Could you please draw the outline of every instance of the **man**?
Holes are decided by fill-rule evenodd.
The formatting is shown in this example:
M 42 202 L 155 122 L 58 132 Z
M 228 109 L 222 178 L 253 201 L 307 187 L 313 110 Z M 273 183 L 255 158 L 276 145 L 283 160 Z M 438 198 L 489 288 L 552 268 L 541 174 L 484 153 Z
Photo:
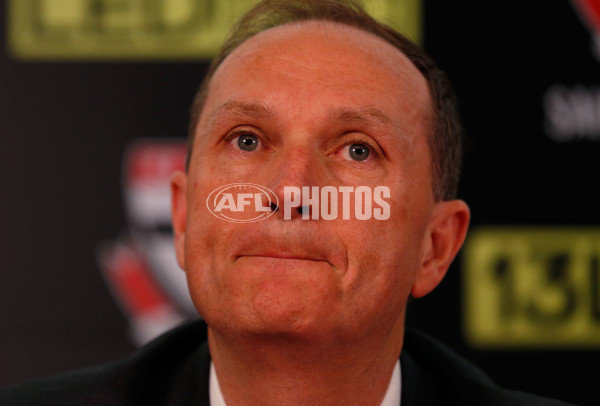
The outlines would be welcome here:
M 294 1 L 266 0 L 244 17 L 212 66 L 194 104 L 187 171 L 172 176 L 174 242 L 180 266 L 185 270 L 192 299 L 203 321 L 167 334 L 125 361 L 13 389 L 0 396 L 0 404 L 211 405 L 556 405 L 560 403 L 499 389 L 478 370 L 434 342 L 404 328 L 407 300 L 426 295 L 439 284 L 464 240 L 469 220 L 467 204 L 454 198 L 460 163 L 460 132 L 454 99 L 445 78 L 421 50 L 392 30 L 374 21 L 353 1 Z M 261 222 L 242 217 L 228 222 L 209 210 L 215 191 L 232 184 L 257 185 L 274 193 L 270 202 L 262 194 L 256 206 L 270 215 Z M 376 190 L 387 191 L 379 195 L 379 206 L 364 219 L 359 215 L 378 198 L 363 193 Z M 308 186 L 312 192 L 299 199 L 292 193 Z M 319 190 L 339 190 L 339 201 Z M 322 218 L 337 211 L 336 218 Z

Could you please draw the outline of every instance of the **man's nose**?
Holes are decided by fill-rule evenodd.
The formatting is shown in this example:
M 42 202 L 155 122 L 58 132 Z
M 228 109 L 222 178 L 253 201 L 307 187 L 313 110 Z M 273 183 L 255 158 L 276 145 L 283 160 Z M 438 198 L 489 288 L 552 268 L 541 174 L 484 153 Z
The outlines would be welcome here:
M 284 217 L 288 219 L 296 218 L 303 215 L 310 216 L 315 205 L 310 202 L 309 196 L 315 196 L 312 192 L 326 181 L 327 177 L 327 173 L 323 157 L 317 152 L 304 147 L 297 147 L 290 150 L 278 157 L 277 162 L 273 169 L 274 171 L 270 187 L 279 200 L 278 217 Z

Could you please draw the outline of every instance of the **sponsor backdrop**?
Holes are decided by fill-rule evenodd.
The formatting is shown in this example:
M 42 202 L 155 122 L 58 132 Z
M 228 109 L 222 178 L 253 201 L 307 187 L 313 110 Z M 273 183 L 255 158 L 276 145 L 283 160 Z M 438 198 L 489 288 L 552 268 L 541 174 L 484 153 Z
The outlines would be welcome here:
M 183 164 L 188 107 L 207 66 L 229 23 L 252 2 L 239 0 L 0 0 L 0 184 L 3 190 L 0 202 L 0 385 L 122 357 L 163 330 L 196 316 L 170 246 L 168 175 Z M 598 405 L 597 366 L 600 360 L 600 223 L 597 174 L 600 151 L 600 0 L 551 0 L 536 8 L 533 3 L 440 2 L 424 0 L 375 0 L 368 2 L 377 16 L 393 23 L 425 46 L 456 84 L 469 142 L 460 194 L 472 207 L 472 230 L 465 248 L 441 287 L 425 299 L 412 302 L 407 322 L 439 338 L 485 369 L 502 385 L 555 397 L 583 405 Z

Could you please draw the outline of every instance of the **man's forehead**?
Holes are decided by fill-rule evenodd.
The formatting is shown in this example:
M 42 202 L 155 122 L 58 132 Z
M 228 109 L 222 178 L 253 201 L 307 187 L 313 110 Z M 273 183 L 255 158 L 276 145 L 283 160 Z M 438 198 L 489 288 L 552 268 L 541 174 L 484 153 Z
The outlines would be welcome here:
M 353 81 L 366 84 L 371 88 L 384 84 L 380 91 L 396 101 L 403 101 L 403 109 L 423 109 L 428 112 L 430 104 L 428 86 L 423 76 L 406 56 L 398 49 L 383 39 L 357 28 L 338 23 L 319 21 L 306 21 L 299 23 L 292 23 L 272 28 L 255 35 L 243 43 L 230 54 L 216 71 L 208 88 L 208 100 L 213 93 L 218 93 L 218 101 L 213 98 L 209 111 L 202 111 L 212 116 L 218 110 L 233 106 L 226 101 L 231 98 L 230 89 L 225 93 L 219 91 L 223 80 L 229 81 L 237 80 L 233 90 L 266 80 L 271 80 L 276 76 L 288 75 L 283 84 L 300 81 L 306 83 L 306 88 L 341 85 L 340 94 L 359 97 L 358 90 L 354 92 Z M 237 106 L 247 114 L 266 113 L 261 106 L 255 105 Z M 348 119 L 357 115 L 353 112 L 347 111 Z M 381 77 L 388 77 L 388 82 L 380 81 Z M 376 111 L 372 108 L 369 115 L 375 116 Z M 386 114 L 379 114 L 380 118 L 385 119 Z M 364 100 L 362 106 L 370 104 Z
M 235 58 L 241 58 L 266 52 L 277 55 L 304 54 L 310 54 L 310 51 L 314 51 L 312 57 L 319 50 L 326 50 L 331 53 L 325 55 L 328 61 L 333 65 L 342 62 L 333 58 L 335 54 L 360 57 L 369 55 L 376 60 L 370 61 L 376 63 L 385 60 L 409 72 L 420 75 L 417 69 L 402 51 L 384 39 L 360 28 L 337 22 L 321 20 L 309 20 L 279 25 L 263 31 L 249 38 L 240 44 L 225 60 Z

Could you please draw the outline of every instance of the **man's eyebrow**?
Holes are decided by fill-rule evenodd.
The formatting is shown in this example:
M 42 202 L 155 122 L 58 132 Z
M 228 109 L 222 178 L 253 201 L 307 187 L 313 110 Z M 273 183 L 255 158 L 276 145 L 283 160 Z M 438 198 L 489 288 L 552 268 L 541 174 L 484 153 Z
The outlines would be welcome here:
M 382 110 L 373 106 L 368 106 L 359 108 L 349 107 L 338 107 L 330 109 L 330 115 L 336 119 L 343 122 L 353 124 L 379 127 L 384 126 L 398 128 L 397 124 Z
M 236 116 L 244 118 L 262 119 L 273 115 L 273 109 L 266 104 L 257 102 L 249 102 L 227 101 L 215 109 L 210 115 L 209 122 L 213 122 L 218 117 L 223 115 Z
M 339 106 L 329 108 L 328 115 L 331 120 L 350 125 L 362 126 L 382 130 L 383 133 L 388 133 L 390 128 L 399 132 L 400 129 L 397 123 L 392 120 L 383 110 L 371 105 L 362 107 Z M 212 127 L 213 123 L 221 117 L 228 117 L 258 119 L 267 119 L 275 115 L 275 111 L 273 107 L 265 103 L 254 101 L 250 102 L 234 101 L 226 101 L 210 113 L 209 120 L 209 127 Z

